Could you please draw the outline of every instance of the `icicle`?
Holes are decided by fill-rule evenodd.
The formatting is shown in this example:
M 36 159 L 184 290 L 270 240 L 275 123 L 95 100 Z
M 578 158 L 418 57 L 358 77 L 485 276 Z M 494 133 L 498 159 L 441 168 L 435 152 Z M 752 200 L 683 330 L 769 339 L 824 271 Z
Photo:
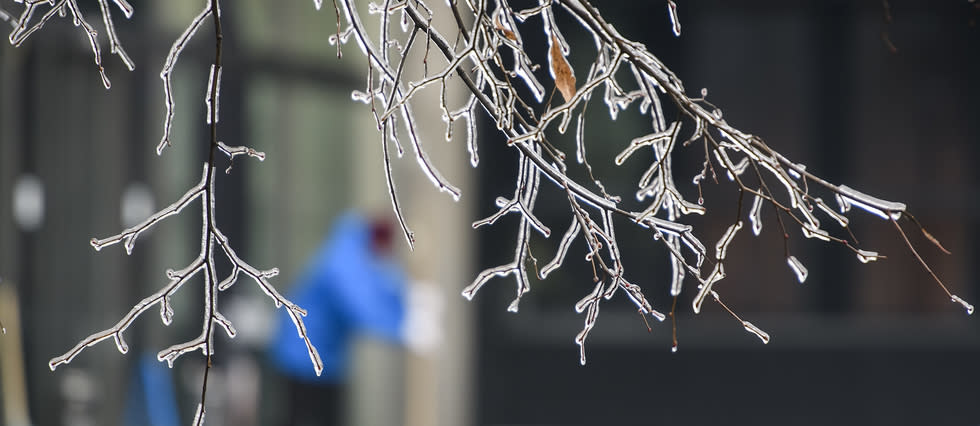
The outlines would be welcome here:
M 749 218 L 752 225 L 752 231 L 755 236 L 759 236 L 762 229 L 761 210 L 763 198 L 757 195 L 754 198 L 753 204 L 750 210 Z
M 733 241 L 735 233 L 742 228 L 742 222 L 740 219 L 736 224 L 730 225 L 716 245 L 716 259 L 721 260 L 725 259 L 729 244 Z
M 668 0 L 668 10 L 671 22 L 674 35 L 678 38 L 681 34 L 681 25 L 678 16 L 677 11 L 677 7 L 676 3 L 672 0 Z M 702 94 L 703 92 L 706 96 L 706 90 L 702 90 Z
M 161 307 L 160 312 L 161 320 L 164 325 L 170 325 L 172 322 L 174 311 L 170 302 L 170 297 L 165 295 L 160 303 Z
M 477 139 L 477 124 L 471 112 L 464 115 L 467 121 L 467 140 L 466 142 L 468 151 L 470 155 L 470 163 L 473 168 L 477 167 L 479 162 Z
M 116 345 L 120 353 L 126 354 L 129 349 L 128 345 L 125 341 L 120 330 L 112 335 Z
M 411 22 L 409 18 L 407 8 L 405 8 L 402 12 L 402 18 L 400 21 L 400 27 L 403 33 L 407 33 L 409 29 L 409 23 Z
M 765 332 L 747 321 L 742 321 L 743 327 L 749 332 L 755 335 L 761 339 L 764 344 L 769 344 L 770 336 Z
M 206 411 L 203 405 L 199 403 L 197 407 L 193 423 L 194 426 L 202 426 L 204 423 L 205 413 Z
M 846 186 L 842 185 L 838 188 L 839 192 L 837 195 L 838 202 L 842 204 L 842 213 L 844 210 L 843 203 L 859 207 L 886 220 L 897 220 L 906 209 L 906 205 L 902 203 L 893 202 L 882 200 L 860 192 Z
M 372 97 L 373 96 L 363 91 L 357 90 L 352 90 L 351 97 L 352 101 L 359 102 L 366 104 L 370 104 Z
M 878 260 L 879 256 L 877 252 L 862 250 L 858 250 L 857 255 L 858 260 L 862 263 L 867 263 L 872 262 Z
M 510 304 L 507 309 L 508 312 L 516 313 L 519 311 L 519 307 L 520 297 L 516 297 Z
M 787 262 L 790 267 L 797 276 L 800 283 L 803 283 L 806 279 L 808 275 L 808 271 L 806 267 L 794 256 L 787 257 Z
M 960 304 L 965 308 L 968 315 L 972 315 L 974 311 L 974 306 L 970 304 L 956 295 L 952 295 L 951 299 L 954 303 L 958 303 Z

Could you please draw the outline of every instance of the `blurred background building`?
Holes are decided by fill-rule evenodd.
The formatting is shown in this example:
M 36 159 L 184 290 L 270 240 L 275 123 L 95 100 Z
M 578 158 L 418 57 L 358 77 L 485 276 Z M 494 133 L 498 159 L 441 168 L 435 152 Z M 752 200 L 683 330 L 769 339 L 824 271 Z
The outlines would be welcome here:
M 433 124 L 426 147 L 441 171 L 465 192 L 459 204 L 433 189 L 410 158 L 396 162 L 399 192 L 419 244 L 411 254 L 401 245 L 408 275 L 435 290 L 442 310 L 441 342 L 433 351 L 411 352 L 370 340 L 358 343 L 349 424 L 419 425 L 720 423 L 727 424 L 972 424 L 980 420 L 980 324 L 946 299 L 888 223 L 854 214 L 852 226 L 863 244 L 888 256 L 888 260 L 862 266 L 848 250 L 794 237 L 791 247 L 811 273 L 801 286 L 784 263 L 780 234 L 770 216 L 760 239 L 739 238 L 729 256 L 726 297 L 739 313 L 774 336 L 765 347 L 713 304 L 696 319 L 689 311 L 692 290 L 680 296 L 679 352 L 670 353 L 670 325 L 657 323 L 649 334 L 631 305 L 620 300 L 605 305 L 587 346 L 589 362 L 582 368 L 573 339 L 583 323 L 571 305 L 591 288 L 589 266 L 569 260 L 562 272 L 532 286 L 517 315 L 505 312 L 514 290 L 511 279 L 492 282 L 469 304 L 458 293 L 481 269 L 510 260 L 516 219 L 504 219 L 492 230 L 471 231 L 470 223 L 495 211 L 491 200 L 513 191 L 514 157 L 489 125 L 481 135 L 481 166 L 471 169 L 463 143 L 442 143 L 440 112 L 415 110 Z M 86 42 L 68 22 L 53 21 L 20 48 L 0 47 L 0 278 L 18 292 L 29 413 L 34 425 L 121 424 L 134 389 L 141 358 L 199 332 L 200 287 L 187 285 L 174 299 L 177 314 L 171 327 L 162 327 L 151 311 L 126 332 L 132 351 L 124 357 L 108 341 L 91 348 L 69 365 L 51 373 L 46 362 L 92 332 L 106 328 L 165 280 L 163 270 L 184 264 L 197 252 L 197 214 L 175 216 L 141 237 L 131 257 L 117 246 L 94 253 L 87 241 L 116 233 L 176 199 L 196 181 L 206 146 L 203 95 L 214 42 L 203 31 L 183 53 L 174 76 L 177 108 L 172 146 L 159 157 L 152 150 L 160 138 L 163 103 L 159 69 L 172 42 L 201 6 L 187 2 L 136 3 L 134 19 L 116 24 L 137 68 L 132 73 L 103 51 L 113 89 L 102 89 Z M 918 219 L 954 253 L 944 256 L 916 235 L 926 259 L 954 292 L 975 303 L 980 301 L 980 210 L 976 162 L 980 157 L 980 12 L 971 1 L 889 1 L 892 21 L 885 24 L 883 1 L 745 1 L 680 2 L 682 38 L 672 36 L 664 2 L 597 2 L 600 10 L 625 36 L 642 42 L 682 79 L 690 93 L 705 87 L 728 121 L 828 179 L 907 204 Z M 225 66 L 219 138 L 228 143 L 249 145 L 268 154 L 263 164 L 241 158 L 218 182 L 218 220 L 242 256 L 258 267 L 280 267 L 275 283 L 285 289 L 321 241 L 334 217 L 351 207 L 372 211 L 389 210 L 378 141 L 368 107 L 350 101 L 350 91 L 364 86 L 366 62 L 351 44 L 340 61 L 326 39 L 335 31 L 332 11 L 314 12 L 311 3 L 246 0 L 224 6 Z M 234 341 L 219 337 L 214 385 L 209 386 L 209 424 L 275 424 L 282 396 L 263 356 L 274 308 L 253 284 L 244 280 L 225 296 L 222 307 L 241 333 Z M 647 119 L 627 116 L 611 124 L 596 107 L 589 155 L 608 186 L 631 188 L 642 165 L 607 166 L 622 144 L 645 131 Z M 668 268 L 658 245 L 623 232 L 632 281 L 643 286 L 659 310 L 669 311 Z M 181 424 L 187 423 L 199 396 L 201 358 L 189 353 L 169 371 Z M 706 186 L 707 207 L 723 211 L 736 200 L 725 183 Z M 590 38 L 573 39 L 572 66 L 583 75 L 593 52 Z M 710 215 L 697 224 L 708 242 L 720 235 L 729 222 Z M 567 223 L 566 211 L 541 202 L 538 215 L 557 229 Z M 690 150 L 686 168 L 678 166 L 679 180 L 700 170 L 699 152 Z M 553 253 L 555 241 L 537 240 L 534 253 Z M 3 362 L 0 378 L 14 375 Z M 564 29 L 576 24 L 558 14 Z M 3 387 L 5 401 L 18 389 Z

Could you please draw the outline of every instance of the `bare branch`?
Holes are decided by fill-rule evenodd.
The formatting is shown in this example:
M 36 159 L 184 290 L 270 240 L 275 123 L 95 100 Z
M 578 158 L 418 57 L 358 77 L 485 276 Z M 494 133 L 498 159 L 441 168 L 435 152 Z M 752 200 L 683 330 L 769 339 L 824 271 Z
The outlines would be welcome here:
M 754 235 L 762 233 L 762 205 L 772 204 L 786 241 L 790 238 L 782 217 L 784 213 L 804 237 L 839 244 L 850 250 L 864 263 L 883 258 L 876 252 L 859 248 L 848 226 L 848 210 L 852 205 L 889 221 L 901 217 L 906 205 L 883 200 L 842 185 L 836 185 L 807 171 L 805 166 L 787 159 L 756 136 L 742 132 L 728 123 L 719 108 L 707 101 L 707 89 L 700 90 L 700 97 L 688 96 L 680 79 L 643 45 L 626 39 L 585 0 L 541 1 L 537 7 L 515 12 L 506 0 L 497 1 L 492 8 L 483 2 L 466 2 L 464 9 L 456 1 L 449 4 L 455 25 L 446 32 L 433 24 L 434 11 L 420 1 L 386 2 L 371 9 L 381 16 L 380 39 L 374 40 L 365 32 L 356 9 L 346 0 L 341 2 L 349 25 L 348 31 L 367 58 L 372 71 L 364 102 L 381 100 L 382 113 L 376 116 L 387 148 L 387 137 L 399 141 L 393 130 L 400 113 L 423 171 L 439 189 L 446 189 L 445 183 L 422 153 L 410 107 L 425 88 L 438 88 L 447 138 L 451 138 L 453 121 L 464 117 L 472 127 L 474 108 L 479 105 L 518 154 L 519 170 L 513 198 L 496 198 L 497 212 L 473 223 L 473 227 L 492 226 L 503 216 L 514 211 L 520 215 L 513 261 L 483 270 L 462 294 L 469 299 L 494 277 L 513 275 L 517 281 L 516 297 L 507 310 L 516 311 L 520 299 L 530 288 L 526 266 L 532 227 L 547 239 L 551 228 L 537 217 L 534 210 L 539 184 L 545 178 L 566 194 L 573 221 L 559 243 L 554 259 L 536 273 L 542 279 L 561 266 L 567 257 L 571 243 L 581 232 L 588 248 L 584 258 L 593 268 L 596 288 L 576 307 L 586 314 L 586 322 L 576 341 L 582 345 L 598 314 L 598 302 L 623 288 L 642 313 L 654 313 L 639 288 L 626 280 L 612 218 L 618 215 L 646 230 L 669 250 L 672 268 L 670 294 L 676 297 L 682 292 L 685 275 L 692 275 L 700 286 L 693 309 L 696 313 L 709 295 L 722 304 L 712 286 L 725 275 L 723 262 L 742 224 L 741 200 L 745 194 L 753 196 L 748 215 Z M 619 166 L 642 150 L 652 150 L 655 159 L 639 180 L 636 196 L 644 208 L 631 212 L 593 175 L 586 151 L 585 110 L 594 92 L 604 89 L 603 99 L 612 120 L 635 103 L 641 113 L 650 115 L 651 132 L 631 140 L 613 160 Z M 740 193 L 737 217 L 717 242 L 710 270 L 701 269 L 708 253 L 683 216 L 707 213 L 700 187 L 703 179 L 725 174 Z M 595 42 L 597 54 L 585 79 L 577 84 L 568 78 L 573 72 L 565 58 L 572 50 L 555 24 L 555 14 L 561 10 L 577 20 Z M 537 15 L 548 47 L 550 70 L 566 101 L 553 107 L 543 99 L 545 90 L 532 71 L 545 58 L 533 59 L 526 52 L 526 33 L 534 25 L 527 18 Z M 706 158 L 701 171 L 692 181 L 699 189 L 697 202 L 689 201 L 676 183 L 672 163 L 675 150 L 702 139 Z M 576 114 L 576 160 L 591 179 L 582 183 L 569 177 L 570 165 L 549 138 L 565 132 Z M 412 56 L 410 48 L 418 32 L 423 32 L 446 62 L 435 74 L 427 71 L 430 58 L 427 42 L 424 57 Z M 388 58 L 385 46 L 402 45 L 387 15 L 401 12 L 408 36 L 407 47 L 396 58 Z M 461 110 L 450 109 L 445 93 L 454 79 L 470 92 Z M 806 278 L 806 267 L 785 247 L 787 263 L 801 281 Z M 385 169 L 395 209 L 407 236 L 407 227 L 399 211 L 386 148 Z M 403 71 L 408 60 L 422 61 L 427 69 L 421 77 L 406 75 Z M 824 228 L 819 216 L 828 217 L 848 234 L 840 238 Z M 676 3 L 670 1 L 668 12 L 675 35 L 681 35 Z M 474 131 L 469 129 L 467 146 L 473 166 L 477 165 Z M 814 193 L 818 189 L 836 198 L 841 208 L 839 212 Z M 736 317 L 745 328 L 766 342 L 769 337 L 755 326 Z M 517 78 L 524 81 L 531 93 L 528 99 L 515 88 Z M 680 138 L 683 121 L 693 122 L 693 134 Z M 508 50 L 515 56 L 509 68 L 499 57 Z M 664 107 L 672 105 L 679 113 L 677 119 L 668 119 Z M 753 169 L 759 182 L 749 184 L 744 173 Z M 773 180 L 779 183 L 779 193 L 769 188 Z M 632 79 L 617 72 L 629 68 Z M 686 246 L 694 258 L 681 253 Z M 342 42 L 340 34 L 330 41 Z

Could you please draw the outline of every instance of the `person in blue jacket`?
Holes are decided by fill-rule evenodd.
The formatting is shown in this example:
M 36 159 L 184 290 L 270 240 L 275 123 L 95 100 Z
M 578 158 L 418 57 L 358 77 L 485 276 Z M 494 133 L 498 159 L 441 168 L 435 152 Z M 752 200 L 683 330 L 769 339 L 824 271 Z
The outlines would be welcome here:
M 322 375 L 316 376 L 304 343 L 297 336 L 294 326 L 285 313 L 280 313 L 278 328 L 270 349 L 271 364 L 286 377 L 290 403 L 289 413 L 284 420 L 290 425 L 329 424 L 341 420 L 341 395 L 347 369 L 350 344 L 355 334 L 365 334 L 402 343 L 402 326 L 405 316 L 404 290 L 405 284 L 404 273 L 392 254 L 393 225 L 383 220 L 370 221 L 356 213 L 347 213 L 336 222 L 329 237 L 314 255 L 286 296 L 309 313 L 304 319 L 309 338 L 317 349 L 324 364 Z

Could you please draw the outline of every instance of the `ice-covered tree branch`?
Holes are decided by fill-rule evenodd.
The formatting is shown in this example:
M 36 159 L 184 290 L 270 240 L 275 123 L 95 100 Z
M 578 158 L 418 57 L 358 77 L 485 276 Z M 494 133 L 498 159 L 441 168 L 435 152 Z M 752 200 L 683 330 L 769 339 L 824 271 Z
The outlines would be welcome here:
M 747 227 L 755 237 L 775 221 L 788 267 L 801 283 L 810 275 L 803 261 L 791 252 L 789 242 L 794 236 L 831 243 L 852 252 L 862 264 L 885 258 L 860 244 L 849 226 L 855 208 L 892 224 L 911 253 L 951 300 L 972 315 L 974 307 L 953 293 L 922 257 L 905 232 L 910 223 L 941 251 L 948 253 L 909 212 L 905 204 L 882 199 L 819 176 L 755 136 L 727 122 L 720 108 L 709 101 L 706 88 L 691 95 L 678 76 L 644 45 L 626 38 L 587 0 L 540 0 L 532 7 L 516 10 L 508 0 L 451 0 L 430 5 L 422 0 L 379 0 L 360 9 L 354 0 L 333 0 L 337 31 L 329 39 L 341 55 L 341 45 L 352 40 L 367 58 L 366 87 L 352 92 L 352 99 L 368 106 L 380 135 L 385 176 L 393 209 L 410 248 L 416 241 L 399 203 L 391 152 L 402 158 L 407 144 L 418 167 L 437 189 L 458 200 L 462 193 L 429 157 L 421 122 L 413 111 L 419 108 L 439 108 L 445 128 L 434 129 L 449 141 L 462 123 L 471 166 L 479 166 L 478 120 L 489 120 L 516 155 L 518 170 L 513 192 L 495 199 L 496 212 L 473 223 L 473 228 L 494 226 L 509 213 L 518 216 L 512 261 L 482 270 L 462 292 L 469 299 L 494 278 L 515 277 L 517 294 L 507 309 L 516 312 L 535 279 L 544 279 L 577 256 L 591 268 L 591 276 L 582 277 L 591 289 L 573 308 L 584 315 L 583 328 L 574 339 L 586 363 L 585 341 L 595 325 L 602 303 L 620 293 L 642 314 L 664 322 L 669 315 L 677 349 L 675 311 L 686 280 L 694 294 L 691 310 L 698 314 L 710 298 L 749 332 L 767 344 L 770 335 L 743 318 L 722 299 L 725 263 Z M 261 270 L 241 259 L 217 222 L 215 185 L 221 154 L 228 156 L 227 174 L 238 155 L 263 160 L 266 155 L 250 147 L 227 145 L 218 139 L 223 41 L 220 0 L 204 0 L 203 7 L 173 43 L 160 72 L 164 93 L 163 131 L 155 152 L 173 145 L 171 130 L 177 106 L 172 79 L 181 54 L 201 29 L 213 24 L 215 48 L 204 96 L 209 149 L 200 180 L 172 204 L 114 236 L 90 241 L 96 250 L 119 243 L 131 254 L 140 235 L 197 201 L 201 202 L 200 253 L 183 268 L 166 271 L 167 284 L 134 305 L 115 325 L 90 335 L 64 354 L 49 360 L 50 369 L 69 363 L 90 346 L 112 338 L 121 353 L 129 351 L 124 334 L 141 314 L 158 306 L 162 323 L 169 325 L 175 313 L 170 298 L 190 281 L 203 280 L 203 317 L 199 336 L 160 351 L 157 358 L 171 366 L 184 354 L 200 350 L 207 360 L 194 425 L 203 424 L 215 328 L 233 337 L 237 331 L 219 309 L 218 296 L 246 275 L 279 307 L 285 306 L 318 374 L 324 366 L 305 332 L 305 311 L 282 296 L 269 281 L 279 270 Z M 8 39 L 16 47 L 55 18 L 70 18 L 87 39 L 104 86 L 110 88 L 97 29 L 84 17 L 78 0 L 14 0 L 24 7 L 19 16 L 0 9 L 0 18 L 13 26 Z M 668 315 L 658 311 L 642 288 L 633 282 L 617 234 L 625 228 L 662 244 L 671 267 L 667 292 L 673 299 Z M 586 130 L 596 108 L 607 110 L 612 121 L 628 111 L 649 118 L 649 129 L 619 141 L 605 139 L 601 143 L 616 144 L 618 154 L 607 159 L 592 152 L 595 138 Z M 701 187 L 706 184 L 725 185 L 739 196 L 735 209 L 709 207 L 730 220 L 721 236 L 708 236 L 687 217 L 710 212 Z M 116 33 L 112 11 L 117 9 L 130 19 L 134 9 L 126 0 L 97 0 L 109 50 L 131 70 L 134 66 Z M 646 160 L 633 188 L 608 186 L 594 171 L 592 164 L 632 165 Z M 567 222 L 552 259 L 540 268 L 530 248 L 534 233 L 548 239 Z M 537 209 L 542 191 L 557 191 L 565 219 L 561 224 L 546 223 Z M 701 170 L 693 176 L 681 176 L 674 168 L 679 150 L 696 151 Z M 568 43 L 574 31 L 593 41 L 595 50 L 587 70 L 574 68 L 569 58 L 586 55 L 592 50 Z M 665 2 L 672 34 L 681 36 L 681 12 L 674 1 Z M 221 278 L 215 261 L 223 255 L 232 270 Z M 420 97 L 427 92 L 439 94 L 435 105 L 424 104 Z M 371 34 L 365 18 L 377 19 L 377 34 Z M 585 253 L 572 250 L 581 238 Z M 716 240 L 712 252 L 703 241 Z M 449 94 L 465 92 L 461 100 Z M 590 103 L 600 104 L 587 113 Z
M 519 215 L 514 259 L 510 263 L 486 269 L 462 293 L 469 299 L 494 277 L 514 276 L 517 283 L 516 297 L 507 310 L 517 311 L 520 298 L 531 289 L 527 264 L 532 230 L 549 238 L 552 231 L 533 212 L 543 180 L 550 180 L 556 190 L 566 192 L 571 224 L 558 243 L 557 255 L 536 274 L 542 279 L 565 262 L 571 243 L 581 235 L 588 247 L 583 259 L 592 265 L 595 289 L 575 306 L 586 315 L 584 328 L 575 340 L 581 347 L 584 364 L 584 341 L 598 315 L 599 300 L 611 298 L 621 287 L 640 312 L 662 320 L 666 317 L 653 309 L 639 286 L 628 282 L 614 230 L 615 216 L 645 230 L 668 249 L 672 269 L 670 293 L 675 299 L 683 290 L 684 279 L 690 276 L 698 287 L 692 309 L 697 314 L 709 296 L 765 343 L 770 339 L 764 331 L 739 317 L 719 296 L 717 283 L 725 277 L 724 262 L 743 225 L 743 200 L 752 198 L 747 214 L 754 236 L 762 233 L 762 205 L 772 205 L 784 240 L 792 238 L 786 227 L 797 227 L 804 238 L 840 244 L 864 263 L 885 257 L 861 247 L 848 226 L 852 206 L 893 223 L 908 219 L 942 250 L 946 251 L 907 213 L 905 204 L 886 201 L 817 176 L 767 145 L 760 137 L 743 132 L 726 121 L 720 109 L 707 100 L 707 90 L 691 97 L 678 77 L 645 46 L 621 35 L 590 2 L 582 0 L 541 0 L 536 7 L 515 11 L 508 1 L 451 1 L 440 9 L 419 0 L 375 2 L 368 7 L 368 13 L 378 15 L 380 34 L 374 39 L 367 32 L 361 13 L 350 0 L 337 0 L 335 7 L 343 11 L 348 25 L 330 39 L 338 44 L 352 38 L 367 57 L 370 69 L 367 91 L 356 91 L 352 98 L 370 105 L 385 145 L 385 167 L 395 213 L 404 225 L 391 175 L 387 146 L 393 141 L 401 148 L 396 128 L 404 126 L 421 168 L 441 191 L 451 187 L 427 159 L 412 110 L 419 93 L 438 90 L 448 140 L 456 120 L 465 119 L 471 163 L 476 167 L 479 159 L 474 125 L 480 108 L 517 152 L 520 167 L 513 197 L 496 199 L 497 213 L 473 223 L 473 227 L 490 226 L 510 212 Z M 595 97 L 603 100 L 612 121 L 633 105 L 650 119 L 650 133 L 625 142 L 621 153 L 613 159 L 597 159 L 623 165 L 641 151 L 652 151 L 654 159 L 638 180 L 634 205 L 617 196 L 626 188 L 609 188 L 593 175 L 586 133 L 586 107 Z M 707 213 L 701 187 L 706 181 L 718 182 L 718 174 L 729 178 L 739 195 L 737 215 L 709 253 L 685 215 Z M 584 32 L 594 40 L 596 54 L 583 80 L 577 81 L 567 58 L 572 52 L 555 15 L 564 13 L 580 25 L 565 30 Z M 698 199 L 692 202 L 677 184 L 672 165 L 677 150 L 700 145 L 705 153 L 702 171 L 691 179 L 698 190 Z M 809 275 L 805 266 L 784 243 L 786 262 L 801 282 Z M 575 162 L 571 163 L 559 146 L 574 118 Z M 953 294 L 921 258 L 911 243 L 906 243 L 951 299 L 972 314 L 972 306 Z M 469 93 L 462 105 L 450 105 L 445 93 L 460 84 Z M 532 58 L 526 45 L 534 40 L 547 45 L 547 58 Z M 675 35 L 681 35 L 677 5 L 670 1 L 667 10 Z M 573 167 L 582 167 L 591 179 L 578 182 L 567 173 Z M 423 73 L 410 75 L 405 71 L 407 61 L 422 62 Z M 436 14 L 451 14 L 454 25 L 437 25 Z M 540 70 L 546 60 L 551 82 L 543 82 Z M 834 197 L 837 207 L 832 207 L 821 197 Z M 433 50 L 443 57 L 441 62 L 433 61 Z M 564 101 L 553 104 L 555 90 Z M 835 232 L 825 226 L 828 220 L 838 228 Z M 390 52 L 388 46 L 402 46 L 398 52 Z M 415 237 L 402 225 L 410 242 Z
M 225 172 L 230 174 L 232 161 L 240 155 L 264 160 L 265 154 L 250 147 L 228 145 L 218 140 L 217 125 L 219 121 L 220 87 L 222 72 L 222 45 L 221 12 L 218 0 L 207 0 L 201 13 L 194 18 L 182 35 L 177 38 L 167 57 L 160 75 L 164 83 L 166 113 L 164 119 L 164 134 L 157 148 L 158 155 L 170 143 L 170 133 L 175 106 L 170 77 L 176 66 L 180 53 L 197 31 L 207 24 L 207 17 L 212 18 L 215 40 L 215 57 L 210 69 L 207 88 L 203 98 L 206 105 L 205 121 L 209 126 L 208 154 L 200 180 L 175 202 L 136 225 L 116 235 L 102 239 L 92 238 L 91 243 L 96 250 L 121 242 L 127 254 L 131 254 L 137 239 L 144 232 L 158 225 L 168 217 L 179 214 L 191 203 L 201 200 L 201 241 L 199 255 L 182 269 L 165 271 L 169 282 L 157 291 L 139 302 L 112 327 L 89 335 L 64 354 L 50 360 L 49 367 L 53 370 L 63 364 L 68 364 L 87 348 L 112 337 L 120 353 L 126 353 L 129 348 L 124 337 L 125 332 L 141 314 L 159 305 L 161 322 L 169 326 L 175 311 L 170 299 L 179 289 L 196 277 L 203 280 L 203 294 L 204 304 L 201 335 L 189 341 L 173 345 L 159 352 L 157 358 L 172 367 L 177 359 L 187 353 L 200 350 L 206 359 L 200 400 L 194 419 L 194 425 L 203 424 L 206 410 L 207 385 L 214 347 L 213 339 L 215 328 L 223 329 L 230 338 L 237 334 L 235 327 L 219 310 L 218 295 L 235 284 L 242 273 L 252 279 L 272 301 L 277 308 L 285 306 L 296 328 L 298 335 L 306 344 L 314 370 L 318 374 L 323 370 L 323 363 L 307 335 L 303 319 L 307 312 L 281 295 L 268 280 L 278 274 L 278 269 L 260 270 L 239 257 L 217 223 L 215 181 L 220 174 L 215 173 L 220 153 L 226 155 L 230 164 Z M 88 37 L 105 86 L 109 88 L 109 81 L 101 64 L 101 56 L 96 32 L 82 15 L 75 0 L 49 1 L 25 1 L 22 16 L 15 23 L 9 40 L 16 46 L 54 17 L 71 13 L 75 25 L 83 27 Z M 118 55 L 130 69 L 134 66 L 120 44 L 113 25 L 107 0 L 98 0 L 106 29 L 111 52 Z M 223 254 L 232 268 L 227 278 L 219 279 L 215 257 Z M 133 12 L 132 6 L 122 0 L 113 0 L 128 18 Z M 41 17 L 31 21 L 45 6 L 49 6 Z M 4 12 L 0 17 L 10 17 Z
M 13 26 L 8 38 L 10 43 L 15 46 L 20 46 L 28 37 L 41 28 L 55 16 L 65 18 L 70 12 L 73 25 L 82 28 L 89 42 L 95 62 L 105 88 L 109 89 L 111 84 L 103 66 L 101 50 L 97 31 L 86 19 L 82 13 L 77 0 L 14 0 L 25 5 L 19 18 L 15 20 L 6 12 L 0 10 L 0 19 L 11 22 Z M 109 0 L 97 0 L 100 10 L 107 36 L 111 54 L 116 54 L 129 70 L 133 70 L 135 65 L 120 43 L 113 22 Z M 126 0 L 112 0 L 116 7 L 129 19 L 135 10 Z

